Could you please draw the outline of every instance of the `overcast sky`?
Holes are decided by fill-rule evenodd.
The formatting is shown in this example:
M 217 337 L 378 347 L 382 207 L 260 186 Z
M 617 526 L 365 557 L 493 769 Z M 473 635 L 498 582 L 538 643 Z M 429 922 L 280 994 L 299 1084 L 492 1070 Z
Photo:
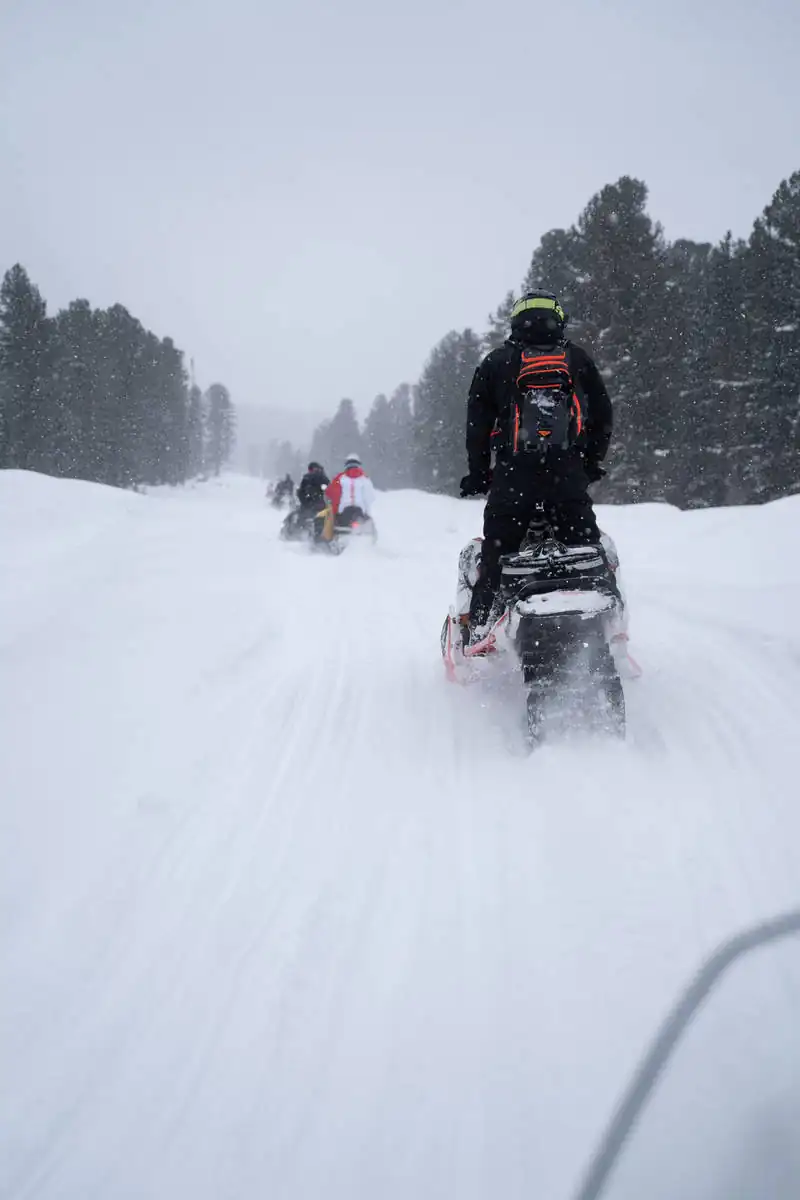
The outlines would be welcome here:
M 572 222 L 595 190 L 625 173 L 642 177 L 651 189 L 650 208 L 670 236 L 717 240 L 728 228 L 744 236 L 782 178 L 800 167 L 800 0 L 664 0 L 570 0 L 285 0 L 1 0 L 0 5 L 0 268 L 21 260 L 54 309 L 80 295 L 101 307 L 119 301 L 159 335 L 170 335 L 196 362 L 200 383 L 224 380 L 238 400 L 326 412 L 344 394 L 354 398 L 363 416 L 374 394 L 416 378 L 431 347 L 450 327 L 483 326 L 487 313 L 521 278 L 542 232 Z

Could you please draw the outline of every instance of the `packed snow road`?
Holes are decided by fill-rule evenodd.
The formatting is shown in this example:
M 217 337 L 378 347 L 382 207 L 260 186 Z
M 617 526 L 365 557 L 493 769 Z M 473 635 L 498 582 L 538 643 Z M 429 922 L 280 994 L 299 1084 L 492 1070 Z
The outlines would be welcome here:
M 143 497 L 14 471 L 0 473 L 1 895 L 0 1195 L 5 1200 L 227 1200 L 567 1198 L 625 1080 L 680 984 L 724 935 L 800 901 L 798 785 L 800 499 L 755 509 L 681 513 L 659 506 L 603 511 L 602 520 L 619 545 L 631 604 L 633 648 L 645 674 L 628 688 L 629 743 L 548 747 L 529 759 L 511 755 L 503 719 L 472 690 L 447 686 L 439 663 L 438 632 L 454 587 L 457 550 L 480 526 L 480 505 L 404 492 L 379 498 L 379 546 L 333 560 L 278 541 L 279 516 L 265 505 L 260 484 L 239 478 Z M 698 1022 L 610 1196 L 785 1197 L 798 1194 L 800 947 L 764 952 Z M 759 1193 L 776 1160 L 783 1174 Z

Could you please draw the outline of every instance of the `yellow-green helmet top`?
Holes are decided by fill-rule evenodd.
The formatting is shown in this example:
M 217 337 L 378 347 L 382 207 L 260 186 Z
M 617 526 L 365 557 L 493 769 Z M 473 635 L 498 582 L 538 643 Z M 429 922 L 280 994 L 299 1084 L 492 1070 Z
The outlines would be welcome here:
M 510 319 L 512 334 L 532 340 L 557 341 L 562 337 L 567 323 L 568 317 L 555 294 L 544 290 L 536 289 L 527 292 L 517 301 L 512 310 Z

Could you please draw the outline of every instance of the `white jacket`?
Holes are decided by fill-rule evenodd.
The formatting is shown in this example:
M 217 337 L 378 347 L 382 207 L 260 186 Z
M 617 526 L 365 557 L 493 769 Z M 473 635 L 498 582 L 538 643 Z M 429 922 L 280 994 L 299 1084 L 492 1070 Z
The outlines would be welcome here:
M 327 489 L 327 493 L 333 504 L 335 512 L 339 513 L 350 506 L 359 508 L 367 515 L 371 515 L 375 496 L 375 490 L 371 480 L 366 476 L 360 468 L 351 468 L 336 476 Z

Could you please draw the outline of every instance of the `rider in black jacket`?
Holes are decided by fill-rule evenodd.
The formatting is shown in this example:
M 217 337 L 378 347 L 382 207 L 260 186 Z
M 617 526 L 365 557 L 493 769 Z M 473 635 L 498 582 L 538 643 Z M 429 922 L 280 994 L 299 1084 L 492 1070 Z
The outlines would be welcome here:
M 321 465 L 316 462 L 310 462 L 306 473 L 303 477 L 297 489 L 296 495 L 300 506 L 300 516 L 316 516 L 324 505 L 324 492 L 330 481 Z
M 584 544 L 599 541 L 599 533 L 587 488 L 605 474 L 600 465 L 607 452 L 612 432 L 612 406 L 600 373 L 587 352 L 563 338 L 567 317 L 554 294 L 539 291 L 527 293 L 512 310 L 510 337 L 502 346 L 490 352 L 476 369 L 469 393 L 467 427 L 468 474 L 461 482 L 461 496 L 488 494 L 479 578 L 472 595 L 469 626 L 476 631 L 487 621 L 500 576 L 500 557 L 518 549 L 537 506 L 543 504 L 554 533 L 566 544 Z M 546 455 L 516 452 L 519 389 L 517 382 L 524 352 L 564 353 L 582 416 L 581 436 L 565 449 L 549 447 Z M 491 453 L 496 450 L 496 463 L 492 472 Z

